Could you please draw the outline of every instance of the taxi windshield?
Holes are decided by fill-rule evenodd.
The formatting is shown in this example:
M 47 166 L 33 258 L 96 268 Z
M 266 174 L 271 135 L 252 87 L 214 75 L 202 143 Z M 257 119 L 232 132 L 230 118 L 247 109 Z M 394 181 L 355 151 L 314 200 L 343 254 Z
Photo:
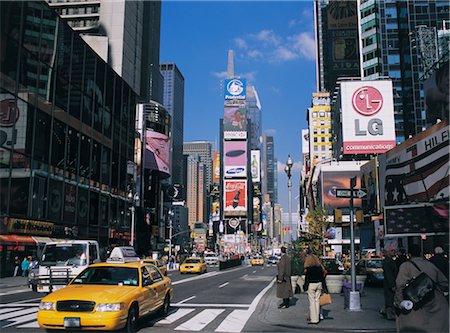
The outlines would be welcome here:
M 369 260 L 367 263 L 367 267 L 370 268 L 382 268 L 383 264 L 382 260 Z
M 138 268 L 118 267 L 89 267 L 81 273 L 73 280 L 72 284 L 84 284 L 107 285 L 134 286 L 138 286 L 139 281 Z
M 196 264 L 200 263 L 200 260 L 198 259 L 187 259 L 186 258 L 185 263 Z

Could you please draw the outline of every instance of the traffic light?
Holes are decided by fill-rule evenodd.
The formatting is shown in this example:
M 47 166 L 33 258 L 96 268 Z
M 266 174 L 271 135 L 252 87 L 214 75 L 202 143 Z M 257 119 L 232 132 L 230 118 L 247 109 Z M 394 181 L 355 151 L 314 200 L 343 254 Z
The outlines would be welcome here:
M 336 208 L 335 207 L 334 213 L 335 217 L 334 215 L 334 222 L 337 223 L 342 223 L 342 209 Z

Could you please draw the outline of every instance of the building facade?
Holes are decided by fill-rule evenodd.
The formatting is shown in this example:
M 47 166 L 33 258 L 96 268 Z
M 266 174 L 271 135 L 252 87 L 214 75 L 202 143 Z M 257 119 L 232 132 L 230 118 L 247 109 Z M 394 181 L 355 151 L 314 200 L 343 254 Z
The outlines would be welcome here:
M 8 222 L 2 225 L 1 234 L 45 235 L 53 237 L 98 239 L 102 247 L 112 244 L 128 243 L 130 238 L 130 203 L 127 197 L 131 176 L 127 171 L 128 162 L 133 161 L 135 129 L 135 109 L 137 97 L 132 88 L 121 78 L 44 2 L 30 1 L 26 2 L 1 2 L 1 43 L 6 50 L 1 59 L 1 105 L 2 119 L 16 120 L 0 122 L 0 130 L 5 138 L 0 149 L 0 207 L 2 220 Z
M 308 108 L 309 136 L 309 161 L 311 161 L 311 168 L 319 161 L 320 161 L 332 158 L 332 147 L 333 141 L 332 136 L 330 94 L 327 92 L 320 93 L 312 93 L 312 107 Z
M 261 177 L 261 182 L 262 194 L 264 195 L 268 194 L 270 197 L 270 202 L 273 204 L 278 202 L 277 183 L 277 162 L 275 158 L 275 153 L 274 140 L 273 136 L 263 134 L 262 137 L 261 167 L 262 168 Z
M 184 142 L 183 147 L 183 154 L 188 155 L 198 155 L 200 160 L 204 164 L 205 172 L 205 183 L 206 189 L 209 189 L 213 181 L 213 150 L 212 146 L 213 146 L 211 142 L 203 141 L 196 141 L 192 142 Z
M 195 221 L 206 222 L 206 218 L 205 214 L 206 206 L 205 177 L 205 166 L 201 161 L 199 155 L 191 154 L 187 158 L 187 175 L 186 198 L 186 206 L 188 210 L 188 224 L 190 229 L 193 229 Z
M 249 120 L 249 145 L 250 149 L 260 149 L 261 147 L 262 123 L 262 107 L 259 99 L 258 94 L 254 86 L 249 85 L 247 88 L 246 99 L 245 101 L 247 110 L 247 116 Z

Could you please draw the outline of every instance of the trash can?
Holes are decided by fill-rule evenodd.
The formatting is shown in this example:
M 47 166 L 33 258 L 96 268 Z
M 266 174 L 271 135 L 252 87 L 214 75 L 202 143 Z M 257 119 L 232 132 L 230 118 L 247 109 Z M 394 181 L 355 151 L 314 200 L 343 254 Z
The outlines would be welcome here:
M 346 282 L 343 284 L 344 302 L 344 309 L 348 309 L 349 307 L 350 300 L 351 282 Z M 356 283 L 355 289 L 357 290 L 355 291 L 361 291 L 362 285 L 361 283 Z

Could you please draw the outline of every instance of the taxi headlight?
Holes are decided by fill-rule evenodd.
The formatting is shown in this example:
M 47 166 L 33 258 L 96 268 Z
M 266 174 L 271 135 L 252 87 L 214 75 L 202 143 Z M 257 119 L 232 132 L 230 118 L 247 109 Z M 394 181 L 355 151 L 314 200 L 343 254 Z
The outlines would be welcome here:
M 115 312 L 123 310 L 127 309 L 126 308 L 125 303 L 121 302 L 122 303 L 99 303 L 96 308 L 96 311 L 101 312 Z
M 52 302 L 40 302 L 39 306 L 39 310 L 55 310 L 54 305 L 54 303 Z

